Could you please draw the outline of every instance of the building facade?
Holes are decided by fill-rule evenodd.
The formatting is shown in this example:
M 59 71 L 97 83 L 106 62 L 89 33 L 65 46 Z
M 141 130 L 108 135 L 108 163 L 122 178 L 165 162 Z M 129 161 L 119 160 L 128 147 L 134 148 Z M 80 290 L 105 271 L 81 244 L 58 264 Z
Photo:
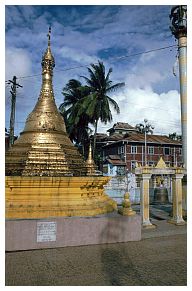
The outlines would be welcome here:
M 113 128 L 108 130 L 110 136 L 103 136 L 103 139 L 98 140 L 100 151 L 100 155 L 102 155 L 103 165 L 106 165 L 107 160 L 109 160 L 109 156 L 115 156 L 120 159 L 121 163 L 125 162 L 125 170 L 132 171 L 138 163 L 144 166 L 145 162 L 145 135 L 141 133 L 135 128 L 126 123 L 122 123 L 118 122 L 120 123 L 114 124 Z M 160 157 L 162 157 L 168 167 L 171 166 L 181 166 L 183 162 L 182 159 L 182 145 L 181 141 L 174 140 L 165 135 L 160 135 L 148 134 L 146 140 L 147 164 L 151 166 L 156 165 Z

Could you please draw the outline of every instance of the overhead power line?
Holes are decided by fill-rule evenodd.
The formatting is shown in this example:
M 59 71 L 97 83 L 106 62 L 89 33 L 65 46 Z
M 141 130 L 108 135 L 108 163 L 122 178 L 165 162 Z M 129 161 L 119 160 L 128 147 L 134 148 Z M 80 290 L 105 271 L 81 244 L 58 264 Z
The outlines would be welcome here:
M 111 58 L 109 61 L 109 63 L 113 63 L 113 62 L 126 59 L 131 57 L 140 55 L 144 54 L 148 54 L 157 51 L 159 51 L 175 47 L 178 47 L 178 45 L 169 45 L 171 46 L 167 46 L 159 48 L 153 49 L 146 51 L 123 56 Z M 73 70 L 86 67 L 90 65 L 90 64 L 91 63 L 87 64 L 71 67 L 64 69 L 55 69 L 55 72 L 57 72 Z M 25 76 L 18 77 L 17 79 L 22 79 L 34 77 L 39 76 L 42 74 L 40 73 L 38 74 L 37 74 Z
M 132 55 L 127 55 L 114 58 L 114 59 L 118 59 L 117 60 L 131 57 L 143 54 L 147 54 L 153 52 L 162 50 L 174 47 L 177 47 L 177 45 L 170 45 L 172 46 L 168 46 L 154 49 L 143 52 L 131 54 Z

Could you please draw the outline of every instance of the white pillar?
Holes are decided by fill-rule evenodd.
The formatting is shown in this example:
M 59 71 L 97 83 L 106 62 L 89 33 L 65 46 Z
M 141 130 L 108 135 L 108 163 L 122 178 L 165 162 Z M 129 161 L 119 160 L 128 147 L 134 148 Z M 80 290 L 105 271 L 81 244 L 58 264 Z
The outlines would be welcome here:
M 172 178 L 172 193 L 173 211 L 173 216 L 168 222 L 178 225 L 184 225 L 185 223 L 184 219 L 183 221 L 182 210 L 182 179 L 184 175 L 179 173 L 176 173 Z
M 141 179 L 141 210 L 142 222 L 142 226 L 146 228 L 155 228 L 155 224 L 154 226 L 150 221 L 149 216 L 149 179 L 151 178 L 151 174 L 147 173 L 143 173 Z
M 187 168 L 187 37 L 185 36 L 180 36 L 178 40 L 179 48 L 179 61 L 180 81 L 180 88 L 181 108 L 181 116 L 182 134 L 182 144 L 183 156 L 183 160 L 186 170 Z

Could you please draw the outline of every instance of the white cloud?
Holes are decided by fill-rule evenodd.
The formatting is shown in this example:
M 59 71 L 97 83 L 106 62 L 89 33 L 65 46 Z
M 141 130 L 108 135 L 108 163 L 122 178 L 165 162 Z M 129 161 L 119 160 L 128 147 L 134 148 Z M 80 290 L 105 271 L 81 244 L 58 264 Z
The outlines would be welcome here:
M 13 48 L 10 47 L 6 49 L 6 54 L 5 58 L 6 64 L 6 80 L 12 78 L 13 74 L 17 76 L 26 76 L 30 74 L 31 73 L 32 61 L 29 54 L 25 49 L 21 49 L 12 47 Z
M 64 46 L 66 47 L 60 48 L 62 49 L 57 50 L 64 59 L 70 59 L 72 60 L 86 65 L 87 64 L 98 61 L 97 60 L 97 58 L 93 56 L 90 56 L 86 54 L 80 49 L 80 51 L 77 47 L 76 49 L 71 48 Z
M 25 49 L 21 49 L 13 47 L 7 47 L 5 56 L 6 64 L 6 80 L 12 80 L 14 74 L 18 78 L 17 82 L 24 87 L 17 89 L 16 109 L 16 113 L 15 120 L 16 118 L 15 131 L 18 135 L 23 129 L 25 120 L 28 115 L 32 110 L 38 97 L 40 90 L 41 75 L 37 78 L 28 78 L 20 79 L 20 77 L 33 75 L 32 66 L 32 60 L 29 52 Z M 6 88 L 6 127 L 9 127 L 10 109 L 11 105 L 10 96 L 10 90 L 11 88 L 9 84 Z M 38 72 L 41 73 L 41 71 Z
M 113 95 L 114 100 L 119 104 L 120 109 L 120 113 L 119 115 L 113 112 L 113 122 L 110 124 L 104 125 L 100 123 L 98 129 L 99 132 L 104 132 L 116 122 L 126 122 L 133 126 L 137 125 L 136 124 L 144 121 L 144 118 L 147 118 L 154 127 L 154 134 L 167 134 L 176 131 L 180 134 L 180 98 L 179 93 L 175 90 L 171 90 L 166 93 L 158 94 L 153 92 L 151 88 L 139 89 L 140 88 L 134 89 L 125 88 L 122 92 L 117 93 Z
M 161 81 L 166 77 L 161 74 L 161 73 L 152 69 L 148 67 L 144 68 L 146 69 L 142 69 L 137 72 L 137 74 L 128 74 L 125 83 L 126 81 L 126 85 L 130 88 L 146 88 L 150 87 L 154 84 Z

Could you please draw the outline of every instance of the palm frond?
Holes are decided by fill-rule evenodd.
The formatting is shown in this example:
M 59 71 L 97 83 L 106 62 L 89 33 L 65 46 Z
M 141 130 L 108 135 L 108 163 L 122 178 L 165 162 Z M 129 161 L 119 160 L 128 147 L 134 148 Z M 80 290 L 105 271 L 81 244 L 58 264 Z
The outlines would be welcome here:
M 101 106 L 106 110 L 102 110 L 101 112 L 100 119 L 102 123 L 103 121 L 106 125 L 107 122 L 111 122 L 112 120 L 112 116 L 108 100 L 106 99 L 108 98 L 104 98 L 102 103 Z
M 108 95 L 107 98 L 109 102 L 117 113 L 119 114 L 120 113 L 120 109 L 116 101 L 110 97 Z
M 62 103 L 61 105 L 60 103 L 59 110 L 63 115 L 65 113 L 66 109 L 64 103 Z
M 105 79 L 107 83 L 108 82 L 112 83 L 112 81 L 109 81 L 110 74 L 112 73 L 112 68 L 110 68 Z
M 114 85 L 110 86 L 112 87 L 107 88 L 107 92 L 112 92 L 116 91 L 116 90 L 121 88 L 125 86 L 125 84 L 123 81 L 122 83 L 118 83 Z

